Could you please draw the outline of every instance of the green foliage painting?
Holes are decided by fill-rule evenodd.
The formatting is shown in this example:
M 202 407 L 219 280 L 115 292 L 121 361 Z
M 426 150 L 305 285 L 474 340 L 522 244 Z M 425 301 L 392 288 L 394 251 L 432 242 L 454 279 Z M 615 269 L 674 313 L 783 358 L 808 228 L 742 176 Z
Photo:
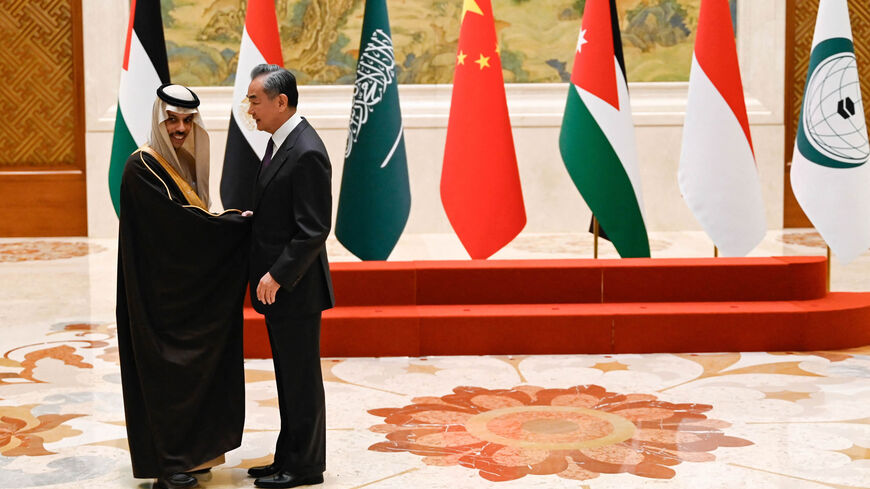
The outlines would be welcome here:
M 493 0 L 505 80 L 509 83 L 564 82 L 569 78 L 585 0 Z M 285 65 L 295 73 L 302 84 L 353 84 L 364 0 L 275 0 Z M 232 85 L 245 15 L 246 0 L 161 0 L 172 80 L 194 86 Z M 629 81 L 684 81 L 688 79 L 700 0 L 617 0 Z M 388 0 L 400 84 L 451 83 L 463 0 Z

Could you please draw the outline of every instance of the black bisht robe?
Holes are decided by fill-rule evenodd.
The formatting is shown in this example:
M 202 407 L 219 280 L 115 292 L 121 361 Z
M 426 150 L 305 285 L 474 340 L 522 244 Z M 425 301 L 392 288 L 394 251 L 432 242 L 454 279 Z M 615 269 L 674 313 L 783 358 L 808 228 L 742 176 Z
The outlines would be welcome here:
M 249 219 L 235 212 L 216 216 L 189 205 L 181 190 L 155 158 L 139 150 L 128 159 L 121 182 L 117 306 L 117 328 L 128 439 L 134 476 L 143 479 L 187 471 L 240 446 L 244 422 L 244 378 L 242 332 L 250 231 Z

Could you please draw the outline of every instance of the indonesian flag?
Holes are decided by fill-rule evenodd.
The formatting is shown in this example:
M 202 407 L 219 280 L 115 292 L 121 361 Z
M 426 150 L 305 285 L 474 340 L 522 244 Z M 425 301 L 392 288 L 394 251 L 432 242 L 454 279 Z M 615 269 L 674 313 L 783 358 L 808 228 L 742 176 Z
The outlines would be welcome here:
M 796 197 L 807 216 L 833 251 L 843 263 L 848 263 L 870 247 L 870 150 L 858 70 L 852 37 L 847 0 L 822 0 L 819 7 L 791 170 L 791 183 Z
M 440 189 L 442 202 L 449 221 L 463 245 L 473 259 L 485 259 L 509 243 L 524 227 L 526 218 L 504 87 L 503 78 L 490 0 L 465 0 L 463 8 Z
M 257 130 L 254 122 L 247 114 L 247 96 L 251 70 L 256 66 L 264 63 L 282 66 L 283 60 L 275 10 L 274 0 L 249 0 L 247 5 L 245 25 L 243 29 L 233 93 L 232 108 L 228 131 L 222 176 L 220 186 L 221 199 L 224 209 L 234 209 L 245 210 L 251 207 L 252 191 L 259 164 L 263 157 L 270 134 Z
M 560 151 L 567 170 L 577 188 L 613 244 L 622 257 L 650 257 L 650 249 L 642 208 L 641 185 L 631 109 L 623 59 L 615 0 L 587 0 L 583 17 L 560 136 Z
M 724 256 L 745 256 L 763 239 L 766 228 L 764 204 L 754 154 L 739 68 L 731 16 L 728 0 L 702 0 L 691 70 L 681 158 L 678 174 L 680 189 L 688 205 L 704 229 Z
M 151 129 L 152 108 L 156 97 L 157 88 L 170 80 L 159 0 L 131 0 L 129 20 L 119 90 L 110 164 L 108 175 L 110 195 L 116 214 L 120 213 L 120 205 L 119 196 L 121 179 L 126 161 L 135 150 L 146 143 L 150 135 Z

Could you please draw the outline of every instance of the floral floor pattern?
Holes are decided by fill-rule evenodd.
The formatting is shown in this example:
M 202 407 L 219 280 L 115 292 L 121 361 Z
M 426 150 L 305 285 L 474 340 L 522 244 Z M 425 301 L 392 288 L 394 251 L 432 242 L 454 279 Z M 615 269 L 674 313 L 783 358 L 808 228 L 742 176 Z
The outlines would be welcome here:
M 707 418 L 703 413 L 713 409 L 710 405 L 665 403 L 652 395 L 638 394 L 626 395 L 610 392 L 598 385 L 579 385 L 564 389 L 546 389 L 538 386 L 523 385 L 508 389 L 493 390 L 473 387 L 457 387 L 452 394 L 438 398 L 424 397 L 413 399 L 413 404 L 397 409 L 390 408 L 370 410 L 371 414 L 384 417 L 386 423 L 372 428 L 374 432 L 385 432 L 389 441 L 373 445 L 370 449 L 383 452 L 402 451 L 426 455 L 424 462 L 433 465 L 459 465 L 479 470 L 481 477 L 495 482 L 518 479 L 530 474 L 545 475 L 556 474 L 565 479 L 589 480 L 604 474 L 625 473 L 657 479 L 672 479 L 676 472 L 670 468 L 683 462 L 703 462 L 716 460 L 710 452 L 721 446 L 745 446 L 753 444 L 743 439 L 726 436 L 720 429 L 731 425 L 721 421 Z
M 323 359 L 328 407 L 328 468 L 324 488 L 473 487 L 657 487 L 666 482 L 668 487 L 797 487 L 862 488 L 870 486 L 870 348 L 848 352 L 754 353 L 672 355 L 381 358 Z M 150 488 L 152 482 L 132 479 L 128 458 L 113 325 L 106 323 L 60 323 L 47 328 L 41 341 L 6 349 L 0 363 L 0 488 Z M 201 478 L 201 487 L 254 487 L 243 469 L 269 460 L 278 422 L 273 372 L 269 360 L 247 361 L 247 420 L 243 446 L 227 455 L 227 463 Z
M 857 489 L 870 487 L 870 346 L 850 351 L 827 352 L 387 358 L 338 358 L 322 360 L 327 400 L 327 470 L 322 487 L 340 489 L 572 488 L 583 489 L 646 488 L 735 488 Z M 0 484 L 0 489 L 151 489 L 152 481 L 132 478 L 127 446 L 114 323 L 114 244 L 107 240 L 90 243 L 87 254 L 0 263 Z M 269 462 L 277 434 L 278 409 L 271 361 L 246 361 L 246 425 L 241 447 L 227 454 L 226 463 L 199 478 L 200 488 L 254 487 L 244 469 Z

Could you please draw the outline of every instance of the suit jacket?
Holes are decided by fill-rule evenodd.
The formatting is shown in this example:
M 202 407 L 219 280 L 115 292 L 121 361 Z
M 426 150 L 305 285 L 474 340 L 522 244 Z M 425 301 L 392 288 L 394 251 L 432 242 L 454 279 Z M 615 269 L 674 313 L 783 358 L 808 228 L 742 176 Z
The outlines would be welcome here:
M 304 118 L 277 150 L 267 168 L 259 170 L 253 191 L 252 244 L 250 260 L 250 287 L 253 307 L 260 313 L 281 316 L 310 314 L 332 308 L 334 299 L 325 244 L 331 225 L 332 206 L 331 189 L 331 165 L 323 141 Z M 261 278 L 268 271 L 281 286 L 272 305 L 263 304 L 257 298 L 256 289 Z

